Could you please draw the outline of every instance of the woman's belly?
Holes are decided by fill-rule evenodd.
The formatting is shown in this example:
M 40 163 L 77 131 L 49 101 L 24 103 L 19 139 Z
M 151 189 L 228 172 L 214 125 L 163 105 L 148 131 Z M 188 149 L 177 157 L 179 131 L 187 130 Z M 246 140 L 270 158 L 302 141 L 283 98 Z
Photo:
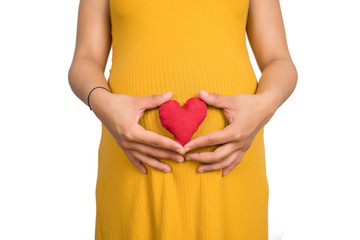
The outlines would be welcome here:
M 219 40 L 214 39 L 206 43 L 199 44 L 195 41 L 169 46 L 165 44 L 153 46 L 149 43 L 135 44 L 113 53 L 112 64 L 108 83 L 112 93 L 124 94 L 135 96 L 145 96 L 155 94 L 161 94 L 169 91 L 173 92 L 172 100 L 178 101 L 182 107 L 187 100 L 192 97 L 199 97 L 198 93 L 201 88 L 207 91 L 225 95 L 246 94 L 255 94 L 258 83 L 249 59 L 246 44 L 226 44 Z M 229 124 L 222 109 L 207 105 L 208 111 L 205 119 L 192 138 L 222 129 Z M 138 123 L 145 129 L 174 139 L 173 135 L 164 128 L 160 123 L 158 107 L 146 110 Z M 210 146 L 193 150 L 193 152 L 212 151 L 218 146 Z

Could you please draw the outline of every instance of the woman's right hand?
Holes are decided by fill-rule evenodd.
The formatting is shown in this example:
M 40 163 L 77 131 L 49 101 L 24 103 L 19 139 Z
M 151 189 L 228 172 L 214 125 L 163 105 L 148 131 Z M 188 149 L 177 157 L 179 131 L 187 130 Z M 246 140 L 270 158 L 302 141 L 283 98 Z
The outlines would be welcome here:
M 145 163 L 150 166 L 166 172 L 166 169 L 171 170 L 170 166 L 156 159 L 157 157 L 177 160 L 179 162 L 183 162 L 185 150 L 181 144 L 170 138 L 145 129 L 137 123 L 143 115 L 145 110 L 157 107 L 172 98 L 172 91 L 166 97 L 165 94 L 157 94 L 146 96 L 134 96 L 123 94 L 114 94 L 102 89 L 96 89 L 99 91 L 94 91 L 90 98 L 90 105 L 95 114 L 108 130 L 122 149 L 130 161 L 143 173 L 147 173 L 147 168 L 142 164 Z

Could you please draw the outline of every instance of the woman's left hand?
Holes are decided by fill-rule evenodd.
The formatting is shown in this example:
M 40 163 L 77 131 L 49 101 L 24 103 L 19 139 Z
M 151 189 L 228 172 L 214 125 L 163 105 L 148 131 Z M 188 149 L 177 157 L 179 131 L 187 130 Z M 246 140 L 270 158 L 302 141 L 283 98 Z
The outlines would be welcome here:
M 239 164 L 245 153 L 250 147 L 257 133 L 271 118 L 276 111 L 273 107 L 269 105 L 269 100 L 264 95 L 249 94 L 223 95 L 215 93 L 209 93 L 207 97 L 205 92 L 199 90 L 199 96 L 204 102 L 218 108 L 223 108 L 224 114 L 230 123 L 223 129 L 215 131 L 205 134 L 193 139 L 184 145 L 186 152 L 202 147 L 222 144 L 212 152 L 188 153 L 184 156 L 189 160 L 198 161 L 204 163 L 198 167 L 198 171 L 202 172 L 222 169 L 222 175 L 223 177 Z

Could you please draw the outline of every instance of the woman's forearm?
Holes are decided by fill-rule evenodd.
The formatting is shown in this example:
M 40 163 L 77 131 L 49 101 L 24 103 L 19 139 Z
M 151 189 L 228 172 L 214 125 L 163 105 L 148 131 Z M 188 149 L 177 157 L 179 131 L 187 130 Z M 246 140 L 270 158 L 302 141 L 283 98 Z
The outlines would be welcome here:
M 71 88 L 75 95 L 82 101 L 87 105 L 87 101 L 88 95 L 92 88 L 97 86 L 101 86 L 109 89 L 106 79 L 104 75 L 104 70 L 99 64 L 92 60 L 87 58 L 78 58 L 73 61 L 70 67 L 68 74 L 68 80 Z M 93 109 L 102 104 L 106 103 L 106 95 L 111 93 L 101 88 L 97 88 L 91 93 L 90 98 L 90 105 Z
M 291 60 L 287 59 L 278 59 L 271 62 L 263 69 L 261 78 L 260 78 L 257 90 L 256 95 L 262 96 L 263 100 L 262 102 L 270 114 L 274 114 L 277 109 L 287 100 L 294 90 L 296 86 L 297 82 L 298 75 L 295 66 Z

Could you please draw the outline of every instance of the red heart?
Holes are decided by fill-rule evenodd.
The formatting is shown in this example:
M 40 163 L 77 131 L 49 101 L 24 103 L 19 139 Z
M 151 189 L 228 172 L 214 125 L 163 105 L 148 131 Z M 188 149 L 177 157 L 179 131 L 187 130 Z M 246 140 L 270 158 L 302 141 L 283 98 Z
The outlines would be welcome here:
M 205 102 L 199 98 L 193 97 L 186 101 L 183 108 L 180 108 L 180 104 L 175 100 L 170 100 L 162 104 L 159 109 L 159 116 L 163 127 L 173 134 L 175 140 L 184 146 L 188 142 L 190 141 L 193 135 L 198 129 L 201 124 L 204 120 L 207 114 L 207 107 Z

